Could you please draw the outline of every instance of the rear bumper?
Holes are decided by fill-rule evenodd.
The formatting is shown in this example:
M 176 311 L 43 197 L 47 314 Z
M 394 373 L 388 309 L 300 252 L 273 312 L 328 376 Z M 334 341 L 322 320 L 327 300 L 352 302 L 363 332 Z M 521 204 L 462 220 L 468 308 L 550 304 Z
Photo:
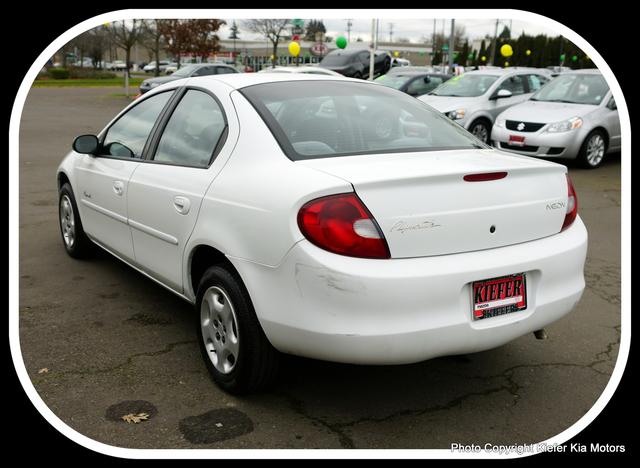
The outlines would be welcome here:
M 551 158 L 575 159 L 586 136 L 582 130 L 557 133 L 539 132 L 520 132 L 500 127 L 494 126 L 492 129 L 491 139 L 494 143 L 494 146 L 502 150 L 528 156 L 533 156 Z M 526 151 L 517 147 L 507 147 L 509 140 L 509 135 L 515 135 L 525 137 L 525 145 L 530 148 Z
M 522 335 L 546 326 L 568 313 L 580 299 L 584 288 L 583 268 L 587 249 L 587 232 L 579 217 L 570 228 L 559 234 L 535 241 L 490 250 L 422 258 L 387 260 L 370 260 L 345 257 L 326 252 L 305 241 L 296 244 L 277 268 L 271 268 L 237 259 L 231 259 L 245 281 L 264 331 L 273 345 L 282 352 L 331 361 L 365 364 L 396 364 L 416 362 L 440 356 L 481 351 L 502 345 Z M 471 311 L 471 282 L 521 272 L 527 273 L 528 308 L 523 311 L 473 322 Z

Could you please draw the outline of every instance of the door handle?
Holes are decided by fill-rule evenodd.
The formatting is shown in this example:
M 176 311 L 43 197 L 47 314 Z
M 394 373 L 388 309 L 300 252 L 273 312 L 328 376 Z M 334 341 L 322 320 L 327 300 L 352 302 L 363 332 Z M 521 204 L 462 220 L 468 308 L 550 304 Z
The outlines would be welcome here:
M 116 180 L 118 181 L 114 181 L 113 185 L 113 189 L 116 195 L 121 196 L 123 195 L 124 189 L 124 184 L 122 181 Z
M 176 196 L 173 203 L 175 208 L 178 213 L 185 215 L 189 212 L 190 208 L 190 200 L 187 198 L 183 196 Z

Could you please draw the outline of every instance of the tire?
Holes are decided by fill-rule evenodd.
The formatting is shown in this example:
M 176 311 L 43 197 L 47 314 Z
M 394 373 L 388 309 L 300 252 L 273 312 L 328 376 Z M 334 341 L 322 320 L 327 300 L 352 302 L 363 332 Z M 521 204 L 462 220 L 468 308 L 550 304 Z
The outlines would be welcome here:
M 249 294 L 238 275 L 223 265 L 215 265 L 206 270 L 198 286 L 196 298 L 196 330 L 201 353 L 211 377 L 220 388 L 232 394 L 242 394 L 258 392 L 269 388 L 275 381 L 279 365 L 280 355 L 267 339 L 257 319 Z
M 67 253 L 72 257 L 78 259 L 89 257 L 93 249 L 93 242 L 85 235 L 73 191 L 69 183 L 65 183 L 59 191 L 58 218 L 63 244 Z
M 471 133 L 485 143 L 489 145 L 491 134 L 491 124 L 488 120 L 484 119 L 476 119 L 469 127 L 469 132 Z
M 589 169 L 594 169 L 600 166 L 606 155 L 608 147 L 606 135 L 602 130 L 594 130 L 588 134 L 583 143 L 578 154 L 577 160 L 582 167 Z

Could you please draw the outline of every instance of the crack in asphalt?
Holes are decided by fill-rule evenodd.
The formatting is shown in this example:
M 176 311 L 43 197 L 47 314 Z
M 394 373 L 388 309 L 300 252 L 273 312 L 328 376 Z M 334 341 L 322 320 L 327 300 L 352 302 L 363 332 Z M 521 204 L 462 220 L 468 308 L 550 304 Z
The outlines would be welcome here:
M 430 413 L 451 409 L 461 405 L 465 400 L 477 396 L 486 396 L 506 390 L 513 398 L 512 407 L 516 405 L 520 397 L 519 392 L 523 387 L 516 381 L 515 374 L 516 370 L 528 368 L 537 369 L 552 367 L 572 367 L 585 368 L 610 378 L 611 374 L 595 369 L 596 365 L 609 361 L 613 358 L 611 355 L 616 345 L 620 345 L 620 324 L 613 327 L 618 333 L 616 340 L 608 343 L 605 350 L 598 352 L 595 356 L 595 360 L 588 364 L 566 363 L 561 362 L 553 363 L 522 364 L 510 367 L 498 374 L 486 376 L 459 376 L 464 378 L 479 379 L 487 381 L 495 379 L 504 379 L 506 384 L 480 391 L 470 392 L 457 397 L 446 403 L 418 409 L 406 409 L 394 412 L 382 417 L 370 417 L 366 416 L 352 421 L 331 423 L 318 416 L 314 416 L 307 411 L 303 401 L 290 394 L 284 393 L 279 394 L 289 403 L 292 410 L 303 417 L 324 427 L 337 436 L 341 448 L 350 449 L 356 449 L 354 440 L 346 433 L 347 429 L 366 422 L 380 423 L 401 417 L 412 416 L 420 416 Z M 606 355 L 604 359 L 599 358 Z
M 50 380 L 52 376 L 60 377 L 68 375 L 92 375 L 107 374 L 122 369 L 131 365 L 136 358 L 143 357 L 151 357 L 166 354 L 170 352 L 178 346 L 196 343 L 196 340 L 186 340 L 170 343 L 168 343 L 164 348 L 159 350 L 136 353 L 127 357 L 126 361 L 116 365 L 104 368 L 93 369 L 81 369 L 42 374 L 43 380 Z

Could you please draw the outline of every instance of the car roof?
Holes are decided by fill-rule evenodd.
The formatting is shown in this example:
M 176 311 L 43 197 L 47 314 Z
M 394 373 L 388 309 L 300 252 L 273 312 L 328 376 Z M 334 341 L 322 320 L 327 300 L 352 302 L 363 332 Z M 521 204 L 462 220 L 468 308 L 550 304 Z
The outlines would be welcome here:
M 596 68 L 591 68 L 593 69 L 585 69 L 573 70 L 561 72 L 562 75 L 571 74 L 594 74 L 601 75 L 601 74 L 600 70 Z
M 222 82 L 235 89 L 241 89 L 250 86 L 261 84 L 274 82 L 301 81 L 340 81 L 364 83 L 372 83 L 365 80 L 349 78 L 339 76 L 316 74 L 292 73 L 238 73 L 236 74 L 212 75 L 200 77 L 195 77 L 189 78 L 189 84 L 199 84 L 206 85 L 207 82 L 213 81 Z

